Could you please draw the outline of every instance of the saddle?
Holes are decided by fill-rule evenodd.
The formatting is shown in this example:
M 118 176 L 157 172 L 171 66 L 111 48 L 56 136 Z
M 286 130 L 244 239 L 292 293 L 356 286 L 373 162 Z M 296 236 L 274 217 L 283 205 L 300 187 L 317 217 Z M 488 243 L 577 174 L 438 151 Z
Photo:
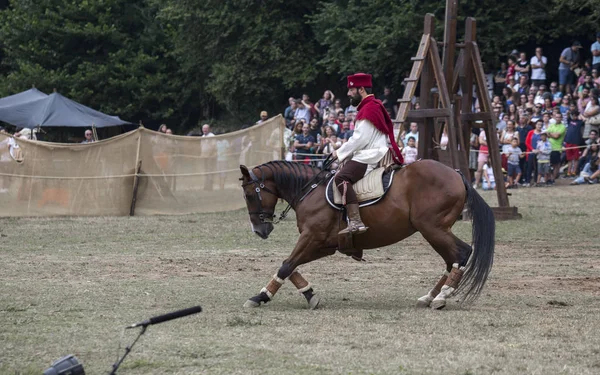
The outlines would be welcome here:
M 359 207 L 363 207 L 375 204 L 383 198 L 391 186 L 396 168 L 391 168 L 381 167 L 375 169 L 353 185 L 359 201 Z M 338 246 L 337 250 L 357 261 L 364 261 L 363 256 L 363 250 L 354 246 L 353 238 L 351 233 L 338 236 Z M 334 208 L 343 212 L 343 219 L 340 224 L 347 221 L 347 217 L 345 217 L 345 207 L 341 204 L 342 200 L 341 194 L 335 186 L 333 175 L 328 182 L 325 193 L 327 202 Z
M 359 201 L 359 207 L 363 207 L 375 204 L 383 198 L 391 186 L 393 181 L 393 176 L 396 169 L 381 167 L 373 170 L 362 179 L 352 185 Z M 340 192 L 335 186 L 333 175 L 328 182 L 325 195 L 328 203 L 334 208 L 341 211 L 344 209 L 342 202 L 342 197 Z

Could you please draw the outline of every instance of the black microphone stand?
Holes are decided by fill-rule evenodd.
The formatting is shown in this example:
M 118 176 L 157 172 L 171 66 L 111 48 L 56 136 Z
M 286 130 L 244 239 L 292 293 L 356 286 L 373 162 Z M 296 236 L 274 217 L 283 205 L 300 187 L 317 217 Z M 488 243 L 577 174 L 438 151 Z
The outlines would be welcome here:
M 118 367 L 119 367 L 126 357 L 131 351 L 133 347 L 140 338 L 146 331 L 147 327 L 147 325 L 143 325 L 141 330 L 139 334 L 133 342 L 133 343 L 125 348 L 125 352 L 123 356 L 116 362 L 113 364 L 113 368 L 109 375 L 116 375 Z

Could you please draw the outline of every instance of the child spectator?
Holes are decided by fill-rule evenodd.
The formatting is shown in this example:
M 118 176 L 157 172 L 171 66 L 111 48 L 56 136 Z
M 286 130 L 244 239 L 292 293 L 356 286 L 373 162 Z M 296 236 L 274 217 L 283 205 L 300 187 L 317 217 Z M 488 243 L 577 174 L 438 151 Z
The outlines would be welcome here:
M 524 157 L 525 155 L 519 146 L 519 140 L 516 136 L 511 140 L 511 145 L 506 149 L 507 153 L 508 161 L 508 182 L 506 186 L 508 188 L 513 187 L 517 187 L 522 173 L 519 163 L 520 163 L 520 159 Z
M 535 152 L 538 163 L 538 173 L 537 184 L 549 181 L 550 173 L 550 156 L 552 149 L 547 137 L 547 134 L 544 130 L 540 135 L 540 139 L 537 143 Z
M 415 137 L 409 136 L 407 144 L 403 149 L 402 152 L 403 157 L 404 155 L 404 160 L 407 165 L 412 163 L 416 161 L 418 153 L 418 151 L 416 147 L 415 146 L 416 142 Z
M 487 163 L 485 163 L 483 169 L 483 177 L 482 186 L 484 190 L 495 190 L 496 188 L 495 178 L 494 176 L 492 167 Z

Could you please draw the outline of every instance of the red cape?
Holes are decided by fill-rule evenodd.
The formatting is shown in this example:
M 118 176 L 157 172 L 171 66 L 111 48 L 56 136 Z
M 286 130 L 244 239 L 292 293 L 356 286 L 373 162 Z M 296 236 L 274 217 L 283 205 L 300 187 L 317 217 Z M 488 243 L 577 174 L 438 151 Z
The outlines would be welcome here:
M 395 139 L 393 129 L 393 124 L 388 113 L 380 100 L 376 99 L 373 95 L 367 95 L 357 107 L 358 112 L 356 120 L 360 120 L 364 119 L 369 121 L 380 131 L 388 136 L 396 163 L 403 164 L 404 161 Z

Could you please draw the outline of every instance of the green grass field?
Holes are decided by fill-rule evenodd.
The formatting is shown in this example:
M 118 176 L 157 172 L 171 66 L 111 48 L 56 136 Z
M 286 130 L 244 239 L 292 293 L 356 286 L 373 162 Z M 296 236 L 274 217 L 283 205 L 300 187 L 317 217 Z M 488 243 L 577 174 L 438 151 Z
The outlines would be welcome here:
M 120 374 L 592 374 L 600 374 L 600 290 L 599 191 L 597 186 L 563 187 L 512 190 L 511 201 L 523 215 L 523 220 L 498 223 L 495 265 L 481 300 L 468 308 L 461 308 L 454 297 L 444 311 L 416 310 L 415 301 L 433 286 L 444 267 L 442 260 L 418 234 L 393 246 L 365 252 L 366 263 L 357 263 L 340 253 L 300 268 L 322 298 L 321 309 L 312 311 L 290 283 L 286 283 L 272 302 L 258 309 L 242 309 L 242 304 L 265 285 L 292 248 L 298 233 L 293 218 L 277 226 L 269 239 L 265 241 L 250 233 L 247 212 L 177 216 L 94 218 L 0 219 L 0 374 L 40 374 L 53 360 L 73 352 L 84 364 L 88 374 L 107 373 L 116 359 L 119 342 L 122 348 L 134 339 L 134 330 L 123 331 L 124 326 L 166 312 L 195 305 L 205 308 L 201 314 L 150 327 L 123 365 Z M 470 239 L 471 223 L 461 221 L 453 227 L 459 238 Z M 482 194 L 493 205 L 497 204 L 492 193 Z

